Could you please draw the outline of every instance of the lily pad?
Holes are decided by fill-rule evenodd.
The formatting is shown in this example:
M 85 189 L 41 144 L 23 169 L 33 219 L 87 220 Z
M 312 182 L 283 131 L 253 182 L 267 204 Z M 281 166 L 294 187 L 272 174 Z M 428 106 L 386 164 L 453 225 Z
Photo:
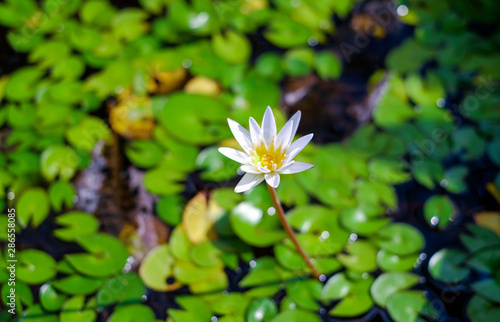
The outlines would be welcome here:
M 56 261 L 49 255 L 42 251 L 34 249 L 27 249 L 17 253 L 16 258 L 18 262 L 16 269 L 16 277 L 20 280 L 28 284 L 33 285 L 41 284 L 42 283 L 53 278 L 57 274 Z
M 453 204 L 449 198 L 445 196 L 434 196 L 427 200 L 424 206 L 424 215 L 427 221 L 433 226 L 438 225 L 440 229 L 444 229 L 450 222 L 454 217 L 456 213 L 456 210 Z
M 434 308 L 423 294 L 423 291 L 402 291 L 404 292 L 399 292 L 392 295 L 387 299 L 387 309 L 391 317 L 397 322 L 419 321 L 421 320 L 420 316 L 425 316 L 433 320 L 439 318 Z
M 398 255 L 406 255 L 417 252 L 424 246 L 424 239 L 421 233 L 416 228 L 404 223 L 394 223 L 382 229 L 377 233 L 376 238 L 377 244 L 382 248 Z
M 165 291 L 178 288 L 174 285 L 167 283 L 167 279 L 172 276 L 172 266 L 175 260 L 170 251 L 168 245 L 159 245 L 149 252 L 143 260 L 139 270 L 139 274 L 147 287 L 157 291 Z
M 56 217 L 55 221 L 58 225 L 65 226 L 64 228 L 55 229 L 53 232 L 54 236 L 62 240 L 67 241 L 75 241 L 80 237 L 85 236 L 92 235 L 96 233 L 99 227 L 99 223 L 97 219 L 92 215 L 85 212 L 77 211 L 73 211 Z
M 470 274 L 470 269 L 464 264 L 467 258 L 467 254 L 461 250 L 455 249 L 444 248 L 435 253 L 429 260 L 429 272 L 433 278 L 443 282 L 457 284 L 466 278 Z
M 95 235 L 83 236 L 78 238 L 76 242 L 90 254 L 81 253 L 79 254 L 67 254 L 66 258 L 75 269 L 79 272 L 86 275 L 96 277 L 104 277 L 118 272 L 122 270 L 129 255 L 128 251 L 125 247 L 119 240 L 112 236 L 107 234 L 100 233 Z
M 49 199 L 46 192 L 41 188 L 31 188 L 23 193 L 17 201 L 17 218 L 19 225 L 23 228 L 27 227 L 29 221 L 35 227 L 39 225 L 46 219 L 48 215 L 50 210 Z
M 162 125 L 173 135 L 180 140 L 192 144 L 209 144 L 217 141 L 226 136 L 228 130 L 226 122 L 228 111 L 221 101 L 217 99 L 205 96 L 191 94 L 177 93 L 171 95 L 161 112 L 159 120 Z M 203 113 L 200 113 L 200 107 L 203 107 Z
M 73 185 L 66 181 L 57 181 L 52 183 L 49 189 L 49 198 L 53 209 L 58 213 L 64 207 L 68 209 L 72 208 L 74 203 L 74 198 L 76 195 L 76 191 Z
M 254 246 L 263 247 L 269 246 L 283 239 L 287 235 L 283 231 L 279 229 L 280 225 L 279 220 L 277 216 L 271 216 L 261 210 L 248 202 L 243 202 L 236 206 L 231 213 L 230 221 L 233 230 L 237 236 L 247 243 Z
M 100 306 L 108 306 L 117 303 L 129 303 L 135 301 L 140 302 L 146 291 L 145 286 L 140 277 L 134 273 L 127 273 L 123 274 L 119 274 L 110 278 L 100 289 L 97 295 L 97 304 Z
M 346 244 L 345 248 L 348 254 L 338 254 L 337 259 L 346 267 L 352 270 L 360 273 L 372 271 L 376 269 L 376 248 L 369 243 L 365 241 L 357 241 L 355 242 Z
M 52 284 L 56 289 L 67 294 L 74 295 L 88 295 L 93 293 L 97 291 L 102 285 L 104 281 L 103 279 L 89 277 L 76 274 L 71 275 L 55 281 Z
M 70 147 L 63 145 L 55 145 L 44 150 L 41 155 L 41 173 L 48 181 L 52 181 L 59 175 L 60 179 L 67 181 L 75 175 L 80 159 L 77 153 Z
M 46 283 L 41 286 L 39 292 L 39 296 L 40 302 L 42 306 L 45 310 L 53 312 L 59 310 L 62 306 L 67 297 L 67 296 L 58 293 L 54 287 L 50 283 Z
M 395 293 L 413 286 L 417 284 L 420 279 L 419 276 L 411 273 L 403 272 L 390 272 L 382 274 L 378 277 L 372 285 L 370 289 L 371 294 L 376 304 L 384 308 L 385 308 L 388 297 Z
M 247 313 L 247 321 L 250 322 L 271 321 L 278 313 L 278 309 L 276 303 L 272 299 L 268 298 L 260 298 L 262 299 L 257 299 L 250 303 Z

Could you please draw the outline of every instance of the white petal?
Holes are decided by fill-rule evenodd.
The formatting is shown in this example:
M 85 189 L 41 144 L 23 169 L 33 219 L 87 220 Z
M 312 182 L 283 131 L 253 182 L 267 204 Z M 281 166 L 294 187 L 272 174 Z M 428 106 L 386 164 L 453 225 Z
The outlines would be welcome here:
M 250 161 L 250 157 L 249 155 L 245 153 L 231 148 L 226 147 L 222 147 L 218 149 L 218 151 L 227 157 L 237 162 L 244 164 L 249 162 Z
M 278 173 L 277 172 L 273 172 L 271 173 L 265 174 L 265 179 L 266 181 L 271 187 L 276 188 L 277 188 L 280 182 L 280 177 Z
M 268 106 L 265 112 L 262 123 L 262 133 L 265 144 L 268 149 L 269 147 L 271 142 L 273 142 L 276 136 L 276 124 L 274 116 L 270 107 Z
M 298 139 L 290 145 L 290 146 L 287 151 L 287 158 L 285 162 L 286 163 L 292 160 L 305 146 L 309 143 L 313 136 L 313 134 L 309 134 L 305 136 Z
M 254 187 L 264 180 L 264 175 L 262 174 L 258 174 L 246 173 L 242 178 L 235 188 L 234 191 L 238 193 L 246 191 L 253 188 Z
M 275 146 L 276 147 L 281 147 L 283 146 L 288 147 L 289 144 L 292 138 L 291 134 L 293 129 L 294 123 L 292 120 L 289 120 L 284 126 L 278 134 L 276 139 Z
M 241 170 L 247 173 L 259 174 L 262 173 L 259 168 L 253 165 L 245 164 L 240 167 Z
M 228 123 L 231 130 L 235 138 L 243 149 L 245 152 L 249 153 L 250 149 L 253 149 L 253 146 L 250 134 L 247 130 L 238 123 L 228 118 Z
M 249 122 L 250 133 L 252 142 L 254 147 L 260 145 L 262 139 L 262 135 L 261 130 L 258 124 L 253 117 L 250 117 Z
M 262 167 L 258 167 L 259 171 L 262 173 L 270 173 L 271 171 L 267 169 Z
M 285 164 L 280 168 L 276 170 L 279 173 L 283 173 L 281 172 L 291 167 L 296 161 L 292 161 L 290 162 Z
M 288 122 L 292 121 L 293 123 L 291 134 L 290 138 L 288 142 L 284 142 L 288 145 L 290 144 L 296 134 L 301 117 L 301 111 L 297 111 L 290 119 Z
M 301 172 L 309 169 L 315 166 L 307 163 L 306 163 L 295 161 L 295 163 L 289 168 L 282 170 L 277 171 L 282 174 L 291 174 Z

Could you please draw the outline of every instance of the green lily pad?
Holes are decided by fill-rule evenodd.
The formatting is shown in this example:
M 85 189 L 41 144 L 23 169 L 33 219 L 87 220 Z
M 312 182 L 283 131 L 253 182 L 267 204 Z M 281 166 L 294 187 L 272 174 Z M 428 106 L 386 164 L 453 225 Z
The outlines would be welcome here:
M 500 238 L 491 230 L 487 228 L 472 224 L 469 224 L 467 227 L 472 234 L 473 235 L 465 234 L 461 234 L 460 239 L 469 252 L 474 252 L 484 247 L 496 245 L 500 245 Z
M 27 284 L 34 285 L 40 284 L 55 277 L 57 271 L 56 266 L 56 261 L 48 254 L 42 251 L 34 249 L 27 249 L 17 253 L 16 258 L 18 262 L 16 268 L 16 277 Z
M 321 306 L 317 303 L 321 297 L 323 287 L 322 283 L 317 280 L 310 279 L 308 280 L 304 280 L 294 281 L 286 284 L 286 288 L 287 294 L 299 307 L 309 310 L 319 310 Z
M 473 254 L 472 258 L 469 258 L 468 265 L 473 267 L 474 269 L 493 275 L 497 270 L 500 265 L 500 247 L 490 248 L 482 249 L 474 253 Z
M 95 278 L 74 274 L 52 282 L 52 285 L 58 290 L 67 294 L 74 295 L 88 295 L 93 293 L 97 291 L 102 285 L 104 281 L 103 279 Z
M 162 291 L 166 291 L 170 289 L 171 285 L 167 284 L 167 278 L 172 277 L 172 266 L 175 260 L 170 251 L 168 245 L 159 245 L 149 252 L 143 260 L 139 269 L 139 273 L 145 285 L 153 290 Z
M 60 314 L 60 322 L 79 322 L 94 321 L 97 316 L 96 312 L 92 309 L 88 308 L 84 308 L 85 298 L 86 297 L 78 295 L 71 298 L 64 303 L 62 312 Z M 92 300 L 88 302 L 87 306 L 94 301 Z
M 124 273 L 126 274 L 121 274 L 111 277 L 100 289 L 96 297 L 98 306 L 108 306 L 116 303 L 131 302 L 135 301 L 139 303 L 146 291 L 145 286 L 140 277 L 134 273 Z
M 236 313 L 241 312 L 245 312 L 247 308 L 250 303 L 250 299 L 243 294 L 239 293 L 231 293 L 227 294 L 223 293 L 220 298 L 215 301 L 211 303 L 211 307 L 215 313 L 223 315 Z
M 376 255 L 377 251 L 371 244 L 365 241 L 358 241 L 346 244 L 345 248 L 348 254 L 338 254 L 337 258 L 342 264 L 344 266 L 354 271 L 362 273 L 372 271 L 376 269 Z
M 453 204 L 449 198 L 445 196 L 434 196 L 427 200 L 424 206 L 424 215 L 428 222 L 433 226 L 438 225 L 440 229 L 444 229 L 450 222 L 454 217 L 456 213 L 456 210 Z
M 258 57 L 255 63 L 255 69 L 258 74 L 262 76 L 275 81 L 279 80 L 283 77 L 284 73 L 283 68 L 281 64 L 281 58 L 278 54 L 270 52 L 266 52 Z
M 75 149 L 80 150 L 87 152 L 91 152 L 94 148 L 98 141 L 107 141 L 110 137 L 111 133 L 107 126 L 101 119 L 94 117 L 85 117 L 79 124 L 68 129 L 66 133 L 66 137 L 68 141 Z
M 264 33 L 264 37 L 273 44 L 279 47 L 284 48 L 290 48 L 299 46 L 306 45 L 311 33 L 309 29 L 303 25 L 292 20 L 286 16 L 276 15 L 271 21 L 268 27 L 269 29 Z
M 218 248 L 210 241 L 205 241 L 193 246 L 191 252 L 191 256 L 194 262 L 198 265 L 203 267 L 207 267 L 216 266 L 222 264 L 221 257 L 222 251 Z
M 74 202 L 74 198 L 76 195 L 76 191 L 73 185 L 66 181 L 56 181 L 50 185 L 49 190 L 49 197 L 52 207 L 56 212 L 60 212 L 63 207 L 69 209 L 73 207 Z
M 465 178 L 468 173 L 467 167 L 463 166 L 456 166 L 446 170 L 444 174 L 444 182 L 446 182 L 444 186 L 446 190 L 452 193 L 458 194 L 463 193 L 467 190 L 467 185 L 465 181 Z
M 5 97 L 12 101 L 27 101 L 33 97 L 36 91 L 36 84 L 45 72 L 43 70 L 35 67 L 25 67 L 17 70 L 10 76 L 9 80 L 5 88 Z
M 329 313 L 334 316 L 345 317 L 353 317 L 361 314 L 367 311 L 372 307 L 373 303 L 369 293 L 369 288 L 373 281 L 373 277 L 365 278 L 351 279 L 346 272 L 336 274 L 329 279 L 322 290 L 321 297 L 324 301 L 342 299 Z
M 110 235 L 101 233 L 93 235 L 78 237 L 77 243 L 89 253 L 71 254 L 67 254 L 66 258 L 75 269 L 79 272 L 86 275 L 96 277 L 104 277 L 118 272 L 122 270 L 129 255 L 128 251 L 122 243 L 117 239 Z
M 239 33 L 231 30 L 227 30 L 224 35 L 220 34 L 216 34 L 212 36 L 211 44 L 214 52 L 221 58 L 227 62 L 233 64 L 243 63 L 247 61 L 251 54 L 251 44 L 244 34 Z
M 45 311 L 43 309 L 40 304 L 35 304 L 23 312 L 23 313 L 22 317 L 20 321 L 27 322 L 25 321 L 38 322 L 58 322 L 60 321 L 57 314 L 49 314 Z
M 35 227 L 42 223 L 47 217 L 49 213 L 50 209 L 49 199 L 46 192 L 41 188 L 30 188 L 29 190 L 25 191 L 17 201 L 17 218 L 19 225 L 23 228 L 27 227 L 29 221 Z
M 55 145 L 44 150 L 41 155 L 41 172 L 44 178 L 49 181 L 53 181 L 59 174 L 60 179 L 67 181 L 75 175 L 80 159 L 77 153 L 70 147 L 63 145 Z
M 309 311 L 298 309 L 294 309 L 292 310 L 285 310 L 281 312 L 275 317 L 270 321 L 273 322 L 301 322 L 305 321 L 312 322 L 319 322 L 321 321 L 320 317 L 316 314 Z
M 147 189 L 150 192 L 157 195 L 170 195 L 182 192 L 184 189 L 184 185 L 179 182 L 185 180 L 185 174 L 180 171 L 172 171 L 171 167 L 163 166 L 160 163 L 160 166 L 149 170 L 145 173 L 143 181 L 144 185 Z M 158 180 L 159 177 L 162 180 Z
M 416 267 L 419 254 L 402 255 L 398 255 L 387 250 L 381 249 L 377 254 L 377 264 L 382 270 L 387 271 L 397 271 L 395 272 L 409 271 Z
M 29 58 L 30 62 L 37 62 L 39 67 L 43 68 L 54 67 L 57 63 L 66 59 L 70 52 L 70 48 L 67 44 L 63 42 L 53 41 L 46 41 L 35 48 L 30 54 Z
M 213 315 L 212 310 L 206 302 L 200 298 L 195 296 L 180 296 L 176 298 L 177 303 L 185 310 L 169 309 L 167 312 L 168 315 L 172 317 L 176 321 L 209 321 Z
M 418 321 L 422 320 L 419 316 L 425 316 L 434 320 L 438 318 L 438 316 L 433 306 L 432 306 L 424 295 L 422 291 L 402 291 L 404 292 L 399 292 L 392 295 L 387 299 L 387 309 L 391 317 L 397 322 Z
M 328 51 L 323 51 L 316 54 L 314 62 L 315 68 L 319 76 L 324 80 L 329 79 L 336 79 L 340 77 L 342 70 L 342 62 L 337 56 L 332 53 Z
M 32 104 L 28 103 L 22 103 L 18 106 L 13 104 L 6 106 L 7 112 L 7 120 L 10 126 L 14 128 L 27 128 L 32 127 L 35 121 L 36 117 L 36 112 L 35 108 Z
M 279 269 L 274 258 L 270 257 L 262 257 L 255 260 L 255 265 L 250 271 L 239 283 L 239 287 L 247 287 L 254 286 L 271 283 L 275 283 L 281 280 L 281 277 Z
M 283 239 L 286 235 L 284 231 L 277 229 L 280 227 L 279 218 L 277 216 L 271 216 L 264 213 L 261 209 L 257 208 L 252 204 L 248 202 L 243 202 L 233 209 L 230 216 L 230 220 L 233 230 L 237 236 L 247 243 L 254 246 L 263 247 L 269 246 Z
M 39 297 L 42 307 L 46 310 L 51 312 L 59 310 L 62 306 L 64 302 L 67 298 L 67 296 L 58 293 L 54 287 L 50 283 L 46 283 L 41 286 L 39 292 Z
M 14 299 L 17 315 L 23 312 L 23 304 L 27 308 L 32 307 L 34 301 L 32 292 L 29 286 L 24 283 L 20 281 L 16 281 L 14 287 L 8 283 L 3 283 L 1 290 L 2 303 L 6 306 L 7 309 L 12 309 L 11 302 L 12 299 Z M 11 289 L 14 288 L 15 290 L 14 294 L 12 294 Z
M 300 255 L 294 247 L 281 244 L 275 244 L 273 251 L 275 256 L 277 260 L 285 269 L 292 270 L 299 270 L 305 268 L 306 264 Z
M 356 233 L 363 236 L 368 236 L 378 231 L 385 226 L 391 221 L 390 218 L 381 218 L 373 217 L 373 215 L 368 212 L 370 207 L 359 207 L 355 209 L 351 208 L 344 210 L 341 214 L 340 218 L 341 222 L 347 229 Z
M 156 143 L 152 141 L 140 140 L 136 140 L 128 143 L 125 149 L 125 153 L 128 159 L 133 163 L 138 166 L 142 168 L 149 168 L 154 166 L 158 164 L 163 156 L 163 152 L 161 148 Z
M 228 113 L 226 108 L 221 101 L 210 97 L 198 95 L 181 93 L 177 93 L 170 96 L 161 112 L 159 120 L 162 125 L 173 135 L 180 140 L 192 144 L 209 144 L 217 141 L 224 137 L 228 131 L 226 120 Z M 199 107 L 203 107 L 205 113 L 199 113 Z
M 276 304 L 272 299 L 268 298 L 260 298 L 262 299 L 257 299 L 250 303 L 249 307 L 247 312 L 246 321 L 251 322 L 270 321 L 276 316 L 278 312 L 278 308 Z
M 430 259 L 428 266 L 429 272 L 434 279 L 447 283 L 457 284 L 466 278 L 470 272 L 470 268 L 465 265 L 465 262 L 468 256 L 465 252 L 455 249 L 444 248 L 435 253 Z
M 479 294 L 490 300 L 495 302 L 500 303 L 500 284 L 497 280 L 490 278 L 488 278 L 483 280 L 476 282 L 471 285 L 474 290 Z
M 404 223 L 394 223 L 380 230 L 376 236 L 376 243 L 382 248 L 398 255 L 406 255 L 417 252 L 422 249 L 424 243 L 424 239 L 421 233 L 416 228 Z
M 500 308 L 496 304 L 491 302 L 479 295 L 474 295 L 469 302 L 467 306 L 467 314 L 471 319 L 471 320 L 476 322 L 483 321 L 497 321 L 500 317 Z
M 401 165 L 402 165 L 401 161 L 395 159 L 389 158 L 377 158 L 369 162 L 368 167 L 370 174 L 374 176 L 378 181 L 384 182 L 390 184 L 397 184 L 402 183 L 408 181 L 410 177 L 409 173 L 405 172 Z
M 387 272 L 389 273 L 384 273 L 378 277 L 372 285 L 370 289 L 371 294 L 376 304 L 384 308 L 386 307 L 386 303 L 389 296 L 400 291 L 411 287 L 417 284 L 420 278 L 419 276 L 411 273 L 403 272 Z
M 99 223 L 97 219 L 92 215 L 85 212 L 77 211 L 72 211 L 56 217 L 55 222 L 59 225 L 66 227 L 53 230 L 53 235 L 62 240 L 67 241 L 75 241 L 80 237 L 85 236 L 92 235 L 96 233 L 99 227 Z

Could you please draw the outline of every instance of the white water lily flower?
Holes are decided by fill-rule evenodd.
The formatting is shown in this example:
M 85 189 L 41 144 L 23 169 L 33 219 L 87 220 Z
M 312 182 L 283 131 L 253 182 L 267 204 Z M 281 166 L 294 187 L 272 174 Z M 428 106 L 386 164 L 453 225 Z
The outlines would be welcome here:
M 250 132 L 248 131 L 235 121 L 228 119 L 229 126 L 235 138 L 242 148 L 244 152 L 230 148 L 225 147 L 219 148 L 219 152 L 229 158 L 242 164 L 240 169 L 246 173 L 235 188 L 235 192 L 243 192 L 254 187 L 264 180 L 273 188 L 279 187 L 280 179 L 280 174 L 291 174 L 307 170 L 315 166 L 305 163 L 292 160 L 309 142 L 312 138 L 314 134 L 309 134 L 292 142 L 297 130 L 301 115 L 300 111 L 294 114 L 291 119 L 287 122 L 278 134 L 274 116 L 270 107 L 267 107 L 262 122 L 262 128 L 251 116 L 249 122 Z

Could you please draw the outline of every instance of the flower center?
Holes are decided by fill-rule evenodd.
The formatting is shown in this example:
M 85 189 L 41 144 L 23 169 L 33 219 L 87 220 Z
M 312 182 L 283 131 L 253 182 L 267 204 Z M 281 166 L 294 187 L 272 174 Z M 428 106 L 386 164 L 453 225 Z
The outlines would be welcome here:
M 273 142 L 268 150 L 263 142 L 260 145 L 256 147 L 253 156 L 253 161 L 255 165 L 272 171 L 278 169 L 282 166 L 286 156 L 285 151 L 282 150 L 281 147 L 275 148 Z

